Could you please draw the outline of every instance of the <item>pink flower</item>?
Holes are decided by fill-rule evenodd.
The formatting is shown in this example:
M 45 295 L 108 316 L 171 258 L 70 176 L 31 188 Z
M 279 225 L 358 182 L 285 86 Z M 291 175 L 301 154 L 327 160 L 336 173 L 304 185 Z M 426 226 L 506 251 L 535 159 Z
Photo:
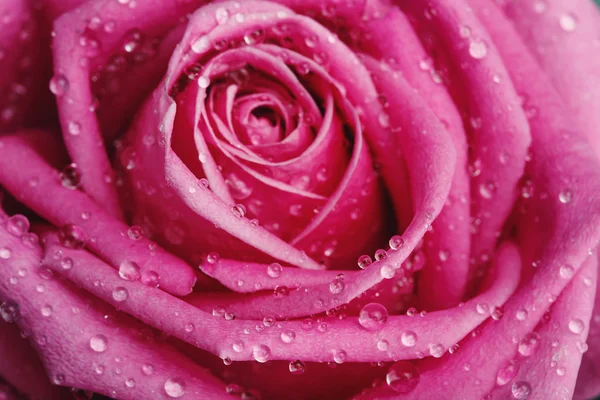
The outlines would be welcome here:
M 117 399 L 217 399 L 230 397 L 273 399 L 409 398 L 416 399 L 587 399 L 599 394 L 600 318 L 596 296 L 600 231 L 600 139 L 599 14 L 594 2 L 457 0 L 403 1 L 234 1 L 51 0 L 0 3 L 0 185 L 3 190 L 0 226 L 0 394 L 9 399 L 23 395 L 35 399 L 90 398 L 94 393 Z

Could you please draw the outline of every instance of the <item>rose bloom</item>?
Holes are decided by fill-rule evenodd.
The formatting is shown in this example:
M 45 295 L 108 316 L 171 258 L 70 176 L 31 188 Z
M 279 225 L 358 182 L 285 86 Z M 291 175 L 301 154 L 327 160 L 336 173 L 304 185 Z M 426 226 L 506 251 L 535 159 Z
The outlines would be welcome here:
M 592 0 L 294 0 L 266 1 L 130 0 L 2 0 L 0 8 L 0 399 L 438 399 L 590 399 L 600 393 L 600 310 L 597 249 L 600 238 L 600 13 Z

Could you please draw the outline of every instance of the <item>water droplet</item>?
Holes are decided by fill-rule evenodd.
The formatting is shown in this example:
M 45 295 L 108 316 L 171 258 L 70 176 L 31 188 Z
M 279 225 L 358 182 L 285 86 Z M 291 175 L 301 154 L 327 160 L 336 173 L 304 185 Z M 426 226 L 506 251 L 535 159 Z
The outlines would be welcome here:
M 20 310 L 19 306 L 15 301 L 11 300 L 4 301 L 0 305 L 0 315 L 6 323 L 11 323 L 17 320 L 20 315 Z
M 136 240 L 134 241 L 140 240 L 143 236 L 143 229 L 139 226 L 135 225 L 137 226 L 132 226 L 128 228 L 127 235 L 131 240 Z
M 140 268 L 138 264 L 132 261 L 126 260 L 120 263 L 119 270 L 119 276 L 123 279 L 127 281 L 135 281 L 139 280 L 141 276 L 140 272 Z
M 29 221 L 24 215 L 17 214 L 8 218 L 6 222 L 6 228 L 9 233 L 15 236 L 20 237 L 26 233 L 29 229 L 30 225 Z
M 387 258 L 387 251 L 386 251 L 382 249 L 378 249 L 375 253 L 375 260 L 379 261 L 384 259 Z
M 205 52 L 210 49 L 211 45 L 209 38 L 206 36 L 202 36 L 191 44 L 191 48 L 193 52 L 200 54 Z
M 359 322 L 362 327 L 368 330 L 374 331 L 379 330 L 383 328 L 387 322 L 388 318 L 388 312 L 386 308 L 382 305 L 378 303 L 369 303 L 363 307 L 360 311 L 359 316 Z
M 53 310 L 52 306 L 45 304 L 47 305 L 42 306 L 41 311 L 42 316 L 46 317 L 50 317 L 52 315 L 53 311 Z
M 271 351 L 269 347 L 265 345 L 261 344 L 262 345 L 257 345 L 253 347 L 253 356 L 256 361 L 260 363 L 264 363 L 268 361 L 271 355 Z
M 188 332 L 189 333 L 194 331 L 195 327 L 193 323 L 189 323 L 187 324 L 186 324 L 184 328 L 186 332 Z
M 149 376 L 153 375 L 155 371 L 155 369 L 153 365 L 151 364 L 146 364 L 142 365 L 142 371 L 144 375 Z
M 580 319 L 578 318 L 574 318 L 569 321 L 568 327 L 571 332 L 575 334 L 580 334 L 584 331 L 585 327 L 585 323 Z
M 562 29 L 566 32 L 571 32 L 575 30 L 577 26 L 577 19 L 575 15 L 571 13 L 565 13 L 560 15 L 559 20 L 559 24 Z
M 62 74 L 57 74 L 50 80 L 49 87 L 50 91 L 57 97 L 63 96 L 69 88 L 69 83 L 66 77 Z
M 336 278 L 333 282 L 330 283 L 329 288 L 330 292 L 335 295 L 342 293 L 345 287 L 343 279 Z
M 471 41 L 469 47 L 469 53 L 472 57 L 476 59 L 480 59 L 484 58 L 487 54 L 488 50 L 487 45 L 484 40 L 477 40 L 477 39 Z
M 485 303 L 477 303 L 476 308 L 477 313 L 481 314 L 482 315 L 487 314 L 489 311 L 489 306 Z
M 296 336 L 296 334 L 294 331 L 290 330 L 285 330 L 281 333 L 280 337 L 282 341 L 283 342 L 287 344 L 291 343 L 295 340 Z
M 566 373 L 566 368 L 564 367 L 558 367 L 556 370 L 557 375 L 562 376 L 564 376 Z
M 429 347 L 429 351 L 432 356 L 436 358 L 438 358 L 442 357 L 446 350 L 444 346 L 439 343 L 435 343 L 437 344 L 430 344 Z
M 378 121 L 381 127 L 386 128 L 388 128 L 390 125 L 390 118 L 389 114 L 383 112 L 381 113 L 380 113 L 378 117 Z
M 391 279 L 393 278 L 395 274 L 395 270 L 392 266 L 388 265 L 385 265 L 381 267 L 380 273 L 383 279 Z
M 387 351 L 389 347 L 389 343 L 388 341 L 384 339 L 380 339 L 377 343 L 377 346 L 378 350 L 383 351 Z
M 404 245 L 405 242 L 403 238 L 399 235 L 394 235 L 389 241 L 389 245 L 391 249 L 396 250 Z
M 64 374 L 59 374 L 61 373 L 57 374 L 53 377 L 53 383 L 57 385 L 61 385 L 64 383 L 65 379 L 65 378 Z
M 246 213 L 246 209 L 243 205 L 239 204 L 232 206 L 231 210 L 234 215 L 239 218 L 240 218 L 244 217 Z
M 491 313 L 491 315 L 492 319 L 497 321 L 503 318 L 504 312 L 501 307 L 494 307 Z
M 407 361 L 400 361 L 393 364 L 386 375 L 386 383 L 391 389 L 398 393 L 406 394 L 412 392 L 418 384 L 420 379 L 420 373 L 415 365 Z
M 574 269 L 571 265 L 567 264 L 563 264 L 565 265 L 561 265 L 559 272 L 560 277 L 564 279 L 570 279 L 574 274 Z
M 297 375 L 302 374 L 304 373 L 306 368 L 304 363 L 300 360 L 296 360 L 289 363 L 289 371 L 293 374 Z
M 335 351 L 334 352 L 333 358 L 336 364 L 343 364 L 347 359 L 347 355 L 346 351 L 342 350 L 337 350 Z
M 72 224 L 68 224 L 62 226 L 59 230 L 58 234 L 60 243 L 65 247 L 73 249 L 80 249 L 84 247 L 86 242 L 86 236 L 82 228 L 77 225 Z
M 210 85 L 210 78 L 206 76 L 200 76 L 198 79 L 198 86 L 203 89 L 205 89 L 209 87 Z M 201 161 L 202 163 L 202 160 Z
M 126 301 L 129 295 L 129 294 L 127 289 L 123 287 L 116 287 L 112 292 L 112 296 L 115 301 L 120 302 Z
M 149 271 L 144 271 L 141 276 L 141 282 L 145 285 L 151 287 L 157 288 L 159 285 L 159 276 L 157 272 L 151 270 Z
M 80 134 L 81 132 L 81 128 L 82 128 L 80 123 L 75 121 L 70 121 L 68 124 L 67 129 L 68 133 L 74 136 L 76 136 Z
M 540 340 L 540 335 L 535 332 L 531 332 L 524 337 L 518 344 L 518 352 L 523 356 L 530 356 L 534 352 L 538 345 Z
M 179 398 L 183 396 L 186 392 L 185 387 L 185 383 L 182 379 L 178 378 L 171 378 L 166 381 L 164 385 L 164 389 L 167 395 L 171 398 Z
M 408 347 L 412 347 L 416 345 L 417 339 L 417 335 L 415 332 L 411 331 L 405 331 L 401 336 L 401 342 L 404 346 Z
M 500 368 L 497 375 L 496 380 L 497 385 L 502 386 L 506 384 L 512 380 L 516 376 L 519 369 L 519 365 L 517 364 L 515 360 L 509 360 L 502 366 Z
M 234 351 L 239 353 L 243 351 L 245 347 L 244 342 L 240 340 L 236 340 L 232 345 L 232 347 Z
M 496 185 L 492 182 L 488 182 L 484 183 L 479 184 L 479 192 L 481 196 L 482 197 L 486 199 L 490 199 L 493 197 L 496 190 Z
M 11 258 L 12 254 L 12 250 L 6 247 L 0 249 L 0 258 L 3 259 L 7 259 Z
M 78 167 L 75 163 L 71 163 L 62 170 L 60 174 L 60 178 L 62 186 L 66 188 L 71 190 L 75 190 L 80 187 L 81 179 L 81 174 Z
M 228 10 L 225 8 L 221 7 L 216 10 L 215 14 L 215 18 L 218 24 L 220 25 L 225 24 L 229 20 L 230 14 Z
M 268 276 L 272 278 L 279 278 L 282 272 L 282 266 L 278 263 L 273 263 L 268 266 L 267 271 Z
M 220 257 L 219 257 L 218 253 L 214 252 L 212 252 L 208 254 L 206 258 L 206 261 L 211 264 L 216 264 L 219 260 Z
M 368 255 L 361 255 L 358 259 L 358 265 L 360 269 L 363 269 L 370 265 L 373 262 L 370 256 Z
M 90 347 L 93 351 L 98 352 L 100 353 L 105 351 L 106 350 L 108 345 L 108 341 L 107 337 L 101 334 L 97 335 L 96 335 L 91 338 L 89 343 Z
M 136 383 L 134 379 L 132 378 L 127 378 L 125 382 L 126 387 L 131 388 L 135 387 Z
M 530 395 L 532 391 L 531 385 L 528 382 L 524 381 L 520 381 L 513 383 L 513 384 L 511 388 L 511 393 L 514 399 L 520 400 L 524 400 L 528 398 Z
M 564 190 L 559 193 L 559 201 L 564 204 L 567 204 L 571 202 L 573 197 L 571 190 L 567 189 L 565 190 Z

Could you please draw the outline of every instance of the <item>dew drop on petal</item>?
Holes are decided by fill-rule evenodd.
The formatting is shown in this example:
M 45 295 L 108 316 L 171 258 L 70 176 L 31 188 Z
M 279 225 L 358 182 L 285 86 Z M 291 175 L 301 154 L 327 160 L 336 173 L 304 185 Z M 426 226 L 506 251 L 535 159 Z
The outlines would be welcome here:
M 511 393 L 514 399 L 520 400 L 524 400 L 530 397 L 532 390 L 531 386 L 528 382 L 524 381 L 519 381 L 514 383 L 513 384 L 511 388 Z
M 131 240 L 136 240 L 134 241 L 140 240 L 143 236 L 143 229 L 139 226 L 135 225 L 128 228 L 127 235 Z
M 206 261 L 211 264 L 216 264 L 219 260 L 220 257 L 219 257 L 218 253 L 214 252 L 212 252 L 208 254 L 206 258 Z
M 20 310 L 19 306 L 15 301 L 11 300 L 4 301 L 0 305 L 0 316 L 5 323 L 11 323 L 17 320 L 20 315 Z
M 294 331 L 290 330 L 283 330 L 280 336 L 282 342 L 287 344 L 291 343 L 295 340 L 296 336 L 296 334 Z
M 178 398 L 182 397 L 185 393 L 185 383 L 182 379 L 176 378 L 171 378 L 166 381 L 164 385 L 164 389 L 166 394 L 171 398 Z
M 389 387 L 397 393 L 406 394 L 412 392 L 418 384 L 420 379 L 420 373 L 415 365 L 407 361 L 398 361 L 391 366 L 386 375 L 386 382 Z
M 559 272 L 560 277 L 564 279 L 570 279 L 574 274 L 574 269 L 571 265 L 567 264 L 563 264 L 565 265 L 561 265 Z
M 149 376 L 153 375 L 155 371 L 155 369 L 153 365 L 151 364 L 143 364 L 142 367 L 142 371 L 144 375 Z
M 116 287 L 112 292 L 112 296 L 114 300 L 118 302 L 122 302 L 128 299 L 129 294 L 126 288 L 122 287 Z
M 417 335 L 415 332 L 411 331 L 405 331 L 401 336 L 401 342 L 404 346 L 408 347 L 412 347 L 416 345 L 417 339 Z
M 66 77 L 62 74 L 57 74 L 50 80 L 49 87 L 50 91 L 57 97 L 63 96 L 69 88 L 69 83 Z
M 363 307 L 360 311 L 359 316 L 359 322 L 362 327 L 368 330 L 374 331 L 382 329 L 385 325 L 388 319 L 388 312 L 385 306 L 378 303 L 369 303 Z
M 0 249 L 0 259 L 10 259 L 12 255 L 12 250 L 9 248 L 5 247 Z
M 62 170 L 59 176 L 62 186 L 66 188 L 71 190 L 75 190 L 79 188 L 81 184 L 81 173 L 78 167 L 75 163 L 71 163 Z
M 141 282 L 145 285 L 151 287 L 157 288 L 159 285 L 159 276 L 157 272 L 150 270 L 148 271 L 144 271 L 141 275 Z
M 74 136 L 76 136 L 80 134 L 82 128 L 80 123 L 76 121 L 70 121 L 67 126 L 67 129 L 68 133 Z
M 429 347 L 429 351 L 432 356 L 436 358 L 439 358 L 443 356 L 443 355 L 446 351 L 445 347 L 441 344 L 439 343 L 435 343 L 437 344 L 430 344 Z
M 47 305 L 42 306 L 41 311 L 42 316 L 46 317 L 50 317 L 52 315 L 53 311 L 53 307 L 49 305 L 45 304 Z
M 575 334 L 579 334 L 583 332 L 585 328 L 585 324 L 582 320 L 578 318 L 574 318 L 569 321 L 568 327 L 569 331 Z
M 576 29 L 577 25 L 577 18 L 571 13 L 565 13 L 560 15 L 559 20 L 559 24 L 563 31 L 568 32 L 572 32 Z
M 530 356 L 534 352 L 538 345 L 540 340 L 540 335 L 535 332 L 531 332 L 524 337 L 518 344 L 518 352 L 523 356 Z
M 83 230 L 80 226 L 72 224 L 68 224 L 62 226 L 59 230 L 58 234 L 60 243 L 65 247 L 73 249 L 80 249 L 84 247 L 86 242 L 86 236 Z
M 300 360 L 294 360 L 296 361 L 291 361 L 289 365 L 289 370 L 292 374 L 297 375 L 302 374 L 304 373 L 306 368 L 304 363 Z
M 517 364 L 515 360 L 509 360 L 502 365 L 497 373 L 496 382 L 499 387 L 505 385 L 512 380 L 516 376 L 519 369 L 519 365 Z
M 380 339 L 377 343 L 377 346 L 378 350 L 383 351 L 387 351 L 389 347 L 389 343 L 388 341 L 384 339 Z
M 267 272 L 268 276 L 272 278 L 279 278 L 282 272 L 282 266 L 278 263 L 271 263 L 267 268 Z
M 329 291 L 333 294 L 335 295 L 340 294 L 344 291 L 345 285 L 343 279 L 336 278 L 333 282 L 330 283 L 329 287 Z
M 97 335 L 96 335 L 91 338 L 89 343 L 92 350 L 99 353 L 103 352 L 107 349 L 108 345 L 108 340 L 106 336 L 101 334 Z
M 391 266 L 386 264 L 382 266 L 380 272 L 381 276 L 385 279 L 391 279 L 394 277 L 395 273 L 395 269 Z
M 253 351 L 253 356 L 256 361 L 260 363 L 264 363 L 268 361 L 269 360 L 271 355 L 271 351 L 269 347 L 265 345 L 261 344 L 259 345 L 254 346 Z
M 335 351 L 334 352 L 333 358 L 336 364 L 343 364 L 347 359 L 347 355 L 346 351 L 342 350 L 337 350 Z
M 27 233 L 29 229 L 30 225 L 29 220 L 25 216 L 18 214 L 9 217 L 6 221 L 6 230 L 11 234 L 15 236 L 20 237 Z
M 572 191 L 568 189 L 567 189 L 560 192 L 558 198 L 559 196 L 559 201 L 563 204 L 567 204 L 571 202 L 573 197 Z
M 476 59 L 480 59 L 484 58 L 487 54 L 488 50 L 487 45 L 484 40 L 472 40 L 469 45 L 469 53 L 472 57 Z
M 140 266 L 135 262 L 126 260 L 120 263 L 119 270 L 119 275 L 123 280 L 130 281 L 135 281 L 139 280 L 141 276 L 140 271 Z
M 370 256 L 368 255 L 363 255 L 358 258 L 358 265 L 360 269 L 363 269 L 370 265 L 373 262 Z
M 399 235 L 395 235 L 391 237 L 389 241 L 389 245 L 391 249 L 396 250 L 404 245 L 405 242 L 403 238 Z

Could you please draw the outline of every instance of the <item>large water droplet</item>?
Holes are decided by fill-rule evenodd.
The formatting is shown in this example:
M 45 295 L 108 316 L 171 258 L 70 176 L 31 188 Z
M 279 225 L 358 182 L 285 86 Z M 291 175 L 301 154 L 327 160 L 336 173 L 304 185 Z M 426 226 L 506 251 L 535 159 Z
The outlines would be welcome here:
M 563 264 L 565 265 L 561 265 L 559 272 L 560 277 L 564 279 L 570 279 L 574 274 L 574 269 L 571 265 L 567 264 Z
M 330 292 L 335 295 L 342 293 L 345 287 L 343 279 L 336 278 L 333 282 L 330 283 L 329 288 Z
M 386 308 L 382 305 L 378 303 L 369 303 L 362 308 L 359 314 L 359 322 L 361 326 L 368 330 L 374 331 L 382 329 L 385 325 L 388 319 L 388 312 Z
M 132 226 L 128 229 L 127 233 L 128 237 L 132 240 L 140 240 L 143 236 L 143 229 L 139 226 L 135 225 L 137 226 Z
M 100 334 L 93 336 L 90 340 L 90 347 L 93 351 L 98 352 L 104 352 L 107 348 L 108 344 L 108 340 L 106 336 Z
M 388 265 L 386 264 L 381 267 L 380 273 L 383 279 L 391 279 L 394 277 L 395 273 L 395 269 L 390 265 Z
M 53 311 L 53 307 L 51 305 L 45 304 L 47 305 L 42 306 L 41 311 L 42 316 L 46 317 L 50 317 L 52 315 Z
M 524 381 L 519 381 L 514 383 L 513 384 L 511 388 L 511 393 L 514 399 L 520 400 L 524 400 L 530 397 L 532 390 L 531 386 L 528 382 Z
M 0 249 L 0 259 L 10 259 L 12 255 L 12 250 L 9 248 L 5 247 Z
M 292 330 L 285 330 L 281 333 L 280 337 L 282 341 L 283 342 L 287 344 L 291 343 L 295 340 L 296 336 L 296 333 Z
M 416 366 L 409 362 L 405 361 L 400 361 L 393 364 L 386 375 L 386 382 L 391 389 L 398 393 L 406 394 L 412 392 L 418 384 L 420 379 L 420 374 Z
M 185 383 L 182 379 L 178 378 L 172 378 L 165 381 L 164 388 L 165 392 L 169 397 L 174 398 L 178 398 L 182 397 L 185 393 Z
M 438 358 L 442 357 L 446 350 L 444 346 L 440 343 L 435 343 L 437 344 L 431 344 L 429 345 L 429 349 L 430 353 L 433 357 Z
M 391 237 L 389 241 L 389 245 L 391 249 L 396 250 L 404 245 L 405 242 L 403 238 L 399 235 L 395 235 Z
M 269 360 L 271 355 L 271 351 L 269 347 L 263 344 L 261 344 L 253 347 L 253 356 L 256 361 L 260 363 L 264 363 L 268 361 Z
M 148 271 L 144 271 L 141 276 L 141 281 L 144 285 L 157 288 L 159 285 L 159 276 L 157 272 L 150 270 Z
M 129 281 L 135 281 L 139 280 L 141 276 L 140 272 L 140 268 L 138 264 L 132 261 L 126 260 L 120 263 L 119 270 L 119 276 L 123 279 Z

